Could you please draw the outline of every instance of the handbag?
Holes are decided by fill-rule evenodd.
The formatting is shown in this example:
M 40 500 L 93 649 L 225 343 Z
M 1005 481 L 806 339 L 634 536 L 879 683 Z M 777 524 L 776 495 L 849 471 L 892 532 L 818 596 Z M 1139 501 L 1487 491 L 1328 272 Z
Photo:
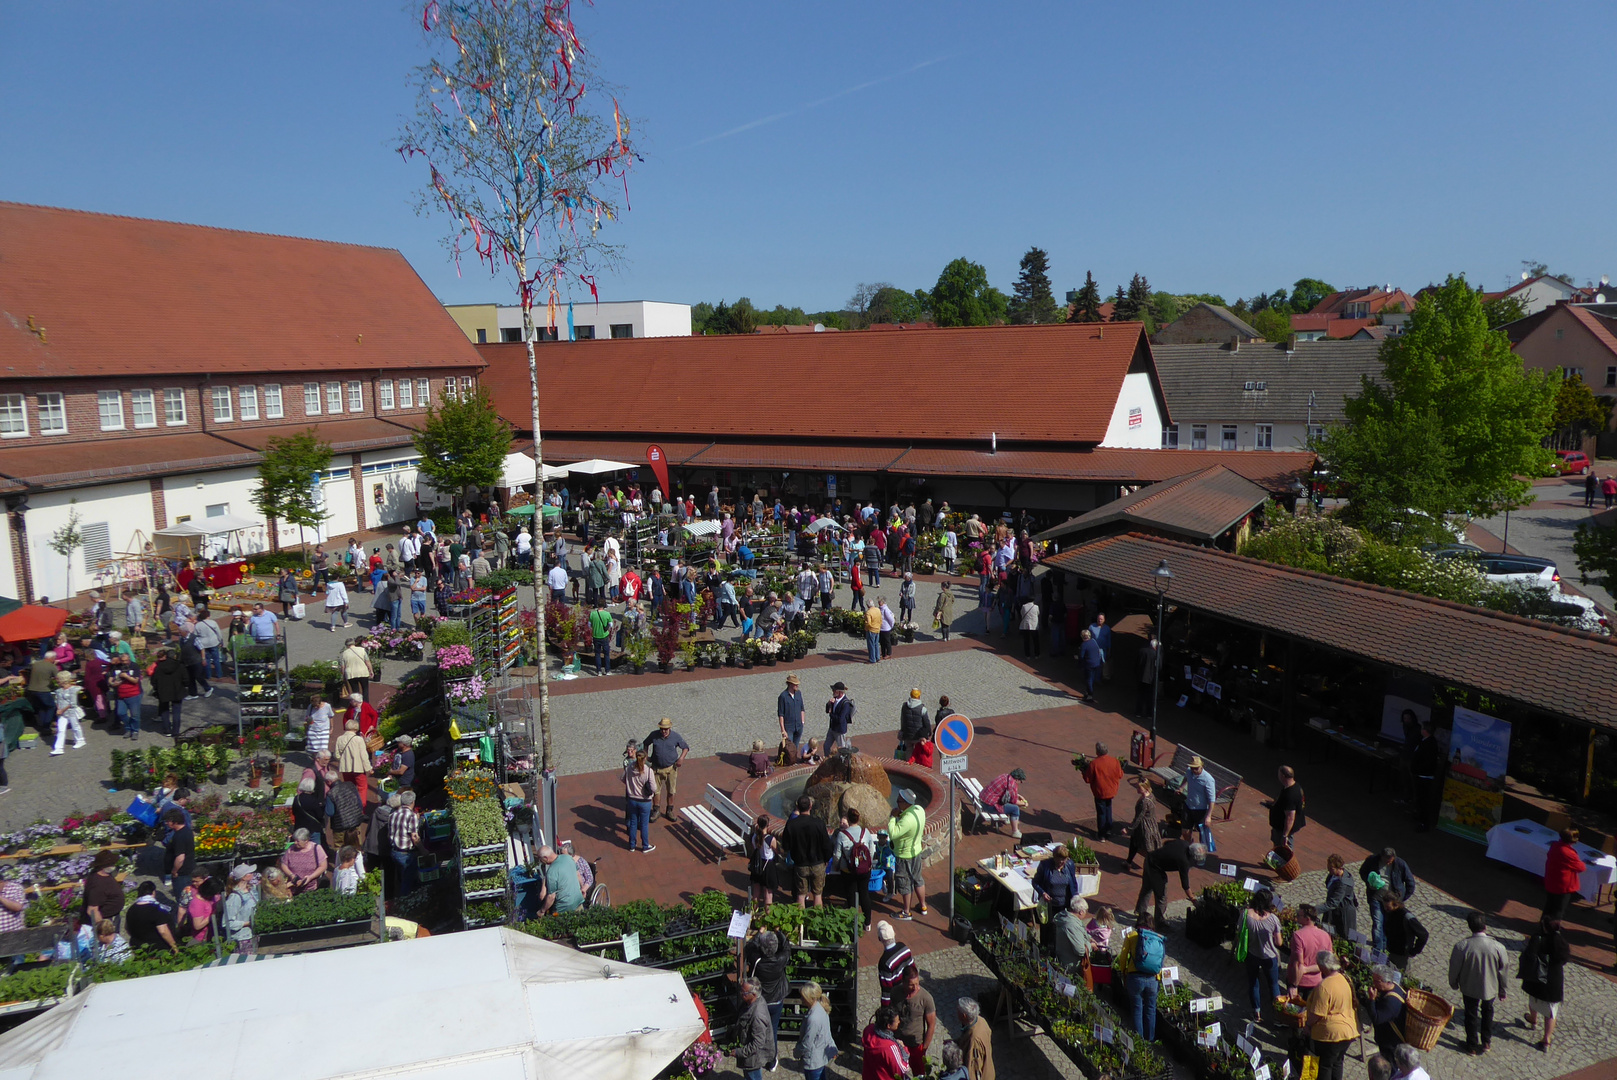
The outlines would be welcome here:
M 1237 962 L 1244 962 L 1249 955 L 1250 943 L 1250 920 L 1243 914 L 1239 920 L 1235 945 L 1234 957 Z

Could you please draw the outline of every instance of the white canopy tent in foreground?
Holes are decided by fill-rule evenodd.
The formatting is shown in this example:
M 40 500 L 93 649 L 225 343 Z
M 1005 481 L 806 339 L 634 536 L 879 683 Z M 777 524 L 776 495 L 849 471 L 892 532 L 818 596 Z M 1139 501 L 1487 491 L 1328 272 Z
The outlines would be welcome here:
M 608 961 L 502 927 L 365 947 L 287 956 L 266 961 L 99 984 L 0 1037 L 0 1080 L 74 1080 L 112 1068 L 123 1080 L 172 1080 L 176 1047 L 208 1061 L 207 1072 L 237 1080 L 327 1080 L 398 1076 L 442 1080 L 650 1080 L 702 1033 L 703 1024 L 679 974 Z M 364 1037 L 309 1040 L 308 1033 L 330 1025 L 329 995 L 320 988 L 357 985 L 380 987 Z
M 507 454 L 502 469 L 502 477 L 496 486 L 508 488 L 534 484 L 536 461 L 531 455 L 521 452 Z M 569 476 L 569 468 L 546 464 L 543 469 L 543 480 L 548 481 L 561 479 Z
M 152 535 L 154 549 L 160 555 L 173 558 L 190 557 L 203 554 L 210 538 L 248 530 L 262 530 L 266 528 L 266 522 L 228 514 L 197 518 L 155 531 Z M 215 544 L 219 550 L 228 550 L 229 544 Z
M 566 468 L 571 475 L 594 475 L 638 469 L 638 465 L 597 458 L 568 464 Z

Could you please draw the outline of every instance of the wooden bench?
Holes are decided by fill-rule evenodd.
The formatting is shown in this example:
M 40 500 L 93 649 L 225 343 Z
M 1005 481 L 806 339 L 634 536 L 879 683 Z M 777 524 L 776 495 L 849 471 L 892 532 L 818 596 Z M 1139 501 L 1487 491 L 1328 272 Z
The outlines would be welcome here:
M 750 830 L 752 822 L 747 812 L 716 788 L 709 783 L 704 794 L 704 803 L 680 808 L 680 812 L 695 833 L 718 850 L 721 863 L 732 848 L 745 852 L 745 836 Z
M 1242 783 L 1242 776 L 1216 763 L 1181 743 L 1176 749 L 1170 765 L 1153 767 L 1149 772 L 1161 781 L 1167 788 L 1182 797 L 1191 759 L 1201 756 L 1204 770 L 1214 778 L 1216 793 L 1214 805 L 1224 807 L 1223 820 L 1228 821 L 1233 811 L 1233 803 Z
M 972 809 L 974 816 L 972 831 L 976 831 L 985 820 L 996 827 L 1006 824 L 1010 821 L 1009 816 L 997 808 L 986 808 L 982 801 L 983 785 L 977 779 L 960 774 L 953 778 L 967 797 L 967 805 Z

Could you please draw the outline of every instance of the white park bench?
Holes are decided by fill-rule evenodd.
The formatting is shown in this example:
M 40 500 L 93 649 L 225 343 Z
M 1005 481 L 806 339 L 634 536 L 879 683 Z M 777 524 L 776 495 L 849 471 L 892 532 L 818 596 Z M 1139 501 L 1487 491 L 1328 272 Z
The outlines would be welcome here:
M 704 793 L 704 803 L 682 807 L 680 813 L 697 834 L 718 850 L 721 862 L 725 859 L 730 849 L 745 850 L 744 838 L 751 827 L 751 819 L 747 812 L 710 783 Z
M 985 806 L 982 801 L 983 786 L 979 780 L 958 773 L 953 780 L 958 784 L 967 797 L 968 803 L 974 814 L 972 831 L 976 831 L 985 821 L 997 827 L 1009 823 L 1010 817 L 996 807 L 992 808 Z

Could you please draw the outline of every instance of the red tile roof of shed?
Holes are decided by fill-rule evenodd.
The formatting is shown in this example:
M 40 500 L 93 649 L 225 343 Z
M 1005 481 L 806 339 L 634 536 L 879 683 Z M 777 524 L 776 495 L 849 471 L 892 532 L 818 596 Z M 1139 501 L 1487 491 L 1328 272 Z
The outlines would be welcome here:
M 952 328 L 916 333 L 864 333 L 663 337 L 542 344 L 538 353 L 540 384 L 565 388 L 542 399 L 545 428 L 570 435 L 632 431 L 706 437 L 716 426 L 739 438 L 851 437 L 885 424 L 853 407 L 872 378 L 894 380 L 904 390 L 905 414 L 928 439 L 1014 439 L 1095 444 L 1104 438 L 1125 377 L 1138 354 L 1148 363 L 1149 350 L 1141 323 Z M 518 342 L 476 346 L 489 365 L 482 378 L 508 420 L 525 431 L 530 397 L 525 347 Z M 1028 392 L 1017 395 L 973 391 L 1007 378 Z
M 1174 578 L 1167 599 L 1246 626 L 1278 633 L 1454 685 L 1470 688 L 1592 725 L 1611 728 L 1617 715 L 1617 647 L 1608 639 L 1492 611 L 1268 563 L 1133 532 L 1098 540 L 1048 558 L 1047 565 L 1149 595 L 1153 570 L 1166 558 Z
M 1057 539 L 1120 523 L 1132 527 L 1166 531 L 1200 540 L 1212 541 L 1252 513 L 1270 497 L 1266 489 L 1222 465 L 1216 465 L 1151 485 L 1042 532 L 1036 539 Z
M 0 202 L 0 376 L 101 377 L 110 374 L 215 374 L 461 366 L 472 372 L 482 363 L 464 334 L 400 253 L 395 250 Z M 30 317 L 43 336 L 27 328 Z

